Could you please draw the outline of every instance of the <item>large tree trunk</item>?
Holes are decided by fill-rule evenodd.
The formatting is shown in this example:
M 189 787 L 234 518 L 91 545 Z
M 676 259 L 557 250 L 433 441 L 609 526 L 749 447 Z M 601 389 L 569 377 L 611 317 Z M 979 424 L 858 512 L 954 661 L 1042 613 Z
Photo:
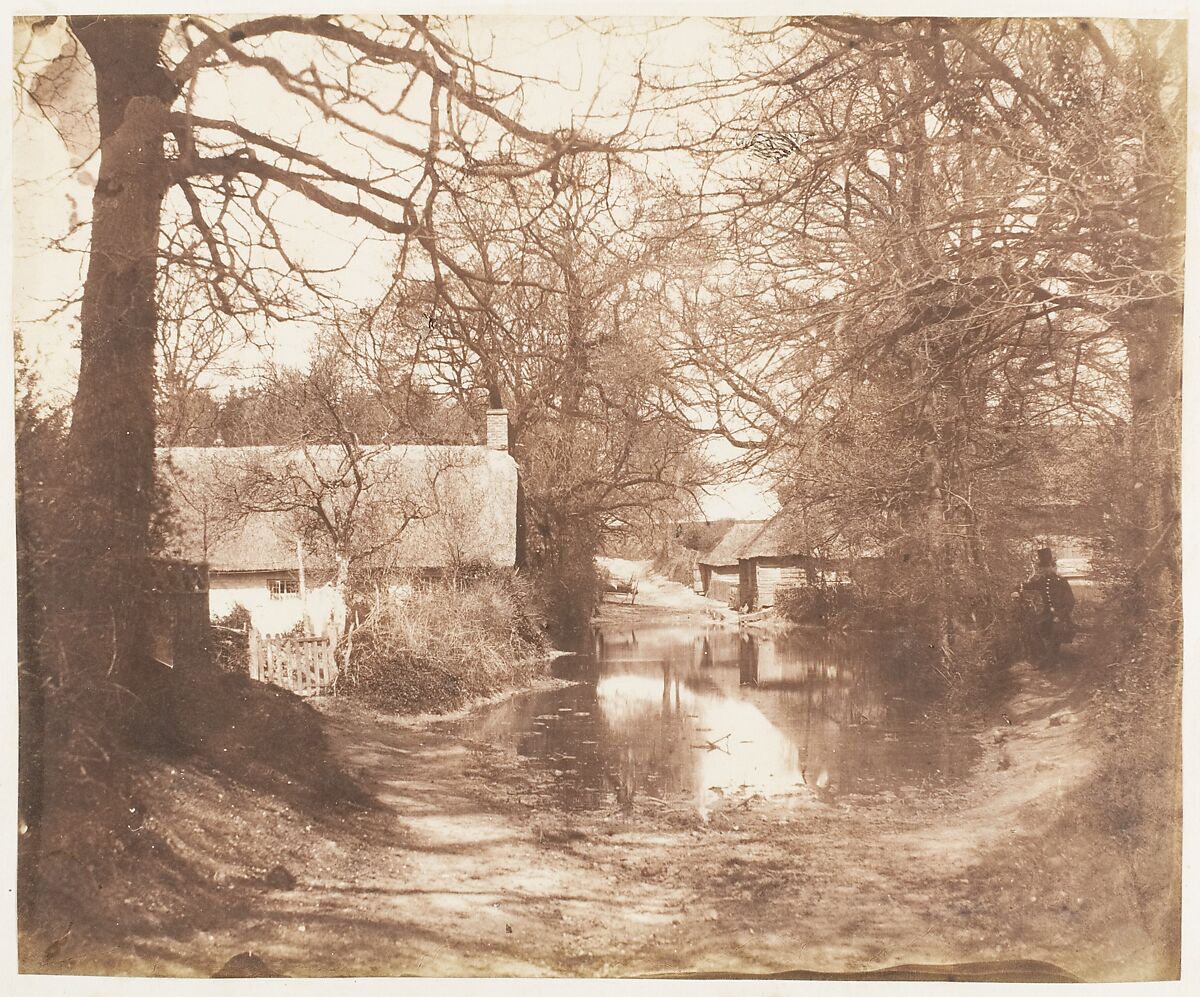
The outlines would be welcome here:
M 1144 260 L 1147 277 L 1146 299 L 1129 309 L 1125 333 L 1129 370 L 1131 414 L 1130 454 L 1133 467 L 1133 539 L 1135 578 L 1146 612 L 1164 615 L 1171 622 L 1182 618 L 1181 589 L 1181 499 L 1180 482 L 1182 378 L 1182 236 L 1185 211 L 1183 147 L 1164 110 L 1163 96 L 1172 67 L 1151 39 L 1139 47 L 1139 71 L 1144 96 L 1143 165 L 1136 182 L 1136 223 L 1139 234 L 1153 247 Z
M 1181 329 L 1182 309 L 1168 299 L 1136 311 L 1136 327 L 1130 329 L 1127 339 L 1131 394 L 1131 427 L 1130 448 L 1133 467 L 1133 536 L 1135 579 L 1147 612 L 1165 612 L 1171 617 L 1181 616 L 1180 491 L 1180 419 L 1182 368 Z
M 71 519 L 64 527 L 66 545 L 61 574 L 66 624 L 76 633 L 69 665 L 77 670 L 103 669 L 119 685 L 136 692 L 135 675 L 145 635 L 139 603 L 153 507 L 154 445 L 155 282 L 160 215 L 167 184 L 163 137 L 174 89 L 158 57 L 167 22 L 165 17 L 76 17 L 69 21 L 95 68 L 102 155 L 94 195 L 90 256 L 81 310 L 81 366 L 68 445 L 71 480 Z

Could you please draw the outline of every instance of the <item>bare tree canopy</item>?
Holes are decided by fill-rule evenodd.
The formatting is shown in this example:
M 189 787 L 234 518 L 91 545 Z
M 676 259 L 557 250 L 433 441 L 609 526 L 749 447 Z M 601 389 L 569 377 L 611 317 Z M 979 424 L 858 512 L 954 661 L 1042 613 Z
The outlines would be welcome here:
M 979 568 L 979 523 L 1006 504 L 996 480 L 1030 479 L 1033 458 L 1069 433 L 1128 425 L 1132 459 L 1157 497 L 1129 526 L 1145 551 L 1144 576 L 1152 588 L 1179 574 L 1176 447 L 1162 447 L 1164 420 L 1176 419 L 1180 398 L 1185 100 L 1182 24 L 997 20 L 790 18 L 740 36 L 747 73 L 722 85 L 750 94 L 745 112 L 721 128 L 708 181 L 707 246 L 728 263 L 704 283 L 679 288 L 680 321 L 701 389 L 712 395 L 717 427 L 754 462 L 767 460 L 792 501 L 827 507 L 843 520 L 855 508 L 866 533 L 896 539 L 893 513 L 923 507 L 927 532 L 918 547 L 941 575 L 961 558 Z M 953 554 L 946 546 L 947 526 L 964 544 Z M 1168 584 L 1153 601 L 1172 600 Z
M 303 260 L 287 244 L 296 199 L 395 237 L 405 258 L 416 254 L 475 296 L 490 279 L 443 249 L 433 223 L 440 201 L 483 189 L 490 180 L 553 172 L 566 155 L 608 146 L 566 128 L 539 131 L 520 120 L 520 80 L 494 72 L 441 20 L 426 17 L 360 18 L 273 16 L 234 22 L 198 17 L 73 16 L 61 55 L 50 67 L 56 81 L 68 77 L 63 62 L 91 67 L 100 153 L 81 317 L 81 365 L 70 430 L 71 462 L 79 504 L 73 548 L 83 562 L 136 585 L 136 565 L 147 551 L 153 481 L 155 339 L 160 326 L 155 290 L 160 265 L 195 271 L 222 312 L 280 319 L 313 309 L 327 294 L 318 281 L 324 265 Z M 19 78 L 32 104 L 50 109 L 39 77 Z M 62 21 L 44 19 L 32 31 L 62 31 Z M 248 81 L 275 91 L 270 100 L 256 93 Z

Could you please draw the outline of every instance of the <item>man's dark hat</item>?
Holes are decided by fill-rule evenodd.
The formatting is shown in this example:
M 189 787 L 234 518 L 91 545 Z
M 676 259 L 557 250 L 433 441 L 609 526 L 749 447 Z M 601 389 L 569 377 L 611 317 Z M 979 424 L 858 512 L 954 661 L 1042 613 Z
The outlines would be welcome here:
M 1037 559 L 1039 563 L 1048 565 L 1053 564 L 1055 559 L 1051 548 L 1047 547 L 1037 549 Z

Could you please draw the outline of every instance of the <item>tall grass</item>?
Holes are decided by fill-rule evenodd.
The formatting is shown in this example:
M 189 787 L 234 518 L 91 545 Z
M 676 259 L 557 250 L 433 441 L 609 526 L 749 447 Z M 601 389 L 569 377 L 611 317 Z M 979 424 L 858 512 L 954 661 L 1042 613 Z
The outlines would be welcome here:
M 349 665 L 339 680 L 339 689 L 379 707 L 400 712 L 443 712 L 507 688 L 527 684 L 546 667 L 544 624 L 533 606 L 531 589 L 521 577 L 512 571 L 486 571 L 442 581 L 419 583 L 377 595 L 352 637 Z

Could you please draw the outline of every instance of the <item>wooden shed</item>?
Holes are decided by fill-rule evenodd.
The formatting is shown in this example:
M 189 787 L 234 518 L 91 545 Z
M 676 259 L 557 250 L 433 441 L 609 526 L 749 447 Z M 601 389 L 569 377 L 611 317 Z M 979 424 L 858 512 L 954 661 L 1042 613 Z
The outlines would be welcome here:
M 742 603 L 755 610 L 769 608 L 776 604 L 779 593 L 786 589 L 814 585 L 845 585 L 868 566 L 883 563 L 881 553 L 877 548 L 851 544 L 837 528 L 821 531 L 797 509 L 784 509 L 771 520 L 743 547 L 739 563 L 739 581 Z
M 734 523 L 717 545 L 697 559 L 700 590 L 702 594 L 736 607 L 743 605 L 746 601 L 739 587 L 741 576 L 739 564 L 743 549 L 765 525 L 760 521 Z
M 744 545 L 739 558 L 739 584 L 741 603 L 752 609 L 763 609 L 773 606 L 778 592 L 786 588 L 804 586 L 816 582 L 817 561 L 811 554 L 799 553 L 791 515 L 785 509 L 768 522 Z

